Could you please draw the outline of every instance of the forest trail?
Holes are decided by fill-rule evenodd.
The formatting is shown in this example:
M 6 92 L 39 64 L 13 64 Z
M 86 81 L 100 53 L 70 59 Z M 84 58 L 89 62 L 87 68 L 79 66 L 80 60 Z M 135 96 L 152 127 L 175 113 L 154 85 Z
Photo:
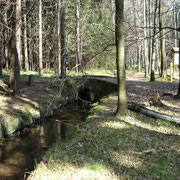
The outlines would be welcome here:
M 128 75 L 128 80 L 126 81 L 127 89 L 127 96 L 128 102 L 133 102 L 147 107 L 152 110 L 154 110 L 158 112 L 163 113 L 174 116 L 180 117 L 180 100 L 174 100 L 173 97 L 177 94 L 178 88 L 178 82 L 149 82 L 149 78 L 145 78 L 143 73 L 134 73 L 129 76 Z M 158 107 L 152 106 L 151 101 L 152 98 L 156 98 L 157 94 L 158 92 L 160 96 L 160 99 L 165 106 L 166 107 Z M 117 78 L 96 76 L 91 78 L 102 80 L 116 84 L 117 84 Z

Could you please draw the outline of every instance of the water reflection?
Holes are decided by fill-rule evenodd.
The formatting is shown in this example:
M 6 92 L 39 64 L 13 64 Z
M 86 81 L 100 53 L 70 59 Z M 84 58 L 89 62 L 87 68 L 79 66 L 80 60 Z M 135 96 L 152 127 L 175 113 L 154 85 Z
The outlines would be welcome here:
M 35 125 L 30 129 L 28 133 L 23 134 L 22 136 L 13 138 L 9 138 L 7 142 L 0 142 L 0 179 L 6 180 L 7 179 L 23 179 L 29 174 L 23 174 L 28 171 L 33 169 L 34 163 L 34 159 L 39 160 L 44 152 L 57 140 L 62 140 L 64 141 L 72 137 L 75 131 L 78 124 L 83 121 L 83 117 L 85 113 L 81 106 L 72 106 L 66 108 L 60 109 L 52 118 L 44 120 L 45 121 Z

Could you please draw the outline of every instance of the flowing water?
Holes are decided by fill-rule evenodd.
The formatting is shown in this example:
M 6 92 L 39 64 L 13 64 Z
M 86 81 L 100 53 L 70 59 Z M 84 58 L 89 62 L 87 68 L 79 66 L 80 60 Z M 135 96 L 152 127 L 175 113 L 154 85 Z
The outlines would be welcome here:
M 38 124 L 36 124 L 25 133 L 18 137 L 12 137 L 7 140 L 0 143 L 0 180 L 13 179 L 13 180 L 18 179 L 25 179 L 28 175 L 30 170 L 32 170 L 36 161 L 39 161 L 45 152 L 55 141 L 60 140 L 65 141 L 72 137 L 76 129 L 78 124 L 80 124 L 84 119 L 86 113 L 87 115 L 87 109 L 81 106 L 74 105 L 61 109 L 59 109 L 55 115 L 51 118 L 46 119 Z

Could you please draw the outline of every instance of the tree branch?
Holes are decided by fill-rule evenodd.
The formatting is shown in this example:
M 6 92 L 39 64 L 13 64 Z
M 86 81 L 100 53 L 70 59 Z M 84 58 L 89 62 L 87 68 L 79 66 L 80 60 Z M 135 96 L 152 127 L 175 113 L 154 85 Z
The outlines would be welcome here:
M 116 45 L 114 44 L 110 44 L 105 47 L 104 48 L 102 51 L 96 54 L 86 61 L 85 60 L 85 64 L 93 59 L 97 56 L 101 54 L 109 48 L 109 47 L 114 46 Z

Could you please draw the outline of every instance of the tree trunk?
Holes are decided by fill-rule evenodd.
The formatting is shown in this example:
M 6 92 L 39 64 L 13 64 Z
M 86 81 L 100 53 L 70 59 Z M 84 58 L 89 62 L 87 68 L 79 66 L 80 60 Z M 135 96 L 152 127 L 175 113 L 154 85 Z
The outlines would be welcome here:
M 57 12 L 58 10 L 57 14 L 58 12 L 57 28 L 57 36 L 58 42 L 57 47 L 58 45 L 57 49 L 58 48 L 57 52 L 58 54 L 56 59 L 55 57 L 55 64 L 54 62 L 55 71 L 55 75 L 60 75 L 61 63 L 60 64 L 61 60 L 61 37 L 60 32 L 61 34 L 61 28 L 60 30 L 61 26 L 61 18 L 60 20 L 61 14 L 61 0 L 58 0 L 58 7 Z
M 147 7 L 146 0 L 144 0 L 144 28 L 145 26 L 144 31 L 144 62 L 145 76 L 146 78 L 148 75 L 148 53 L 147 38 L 147 15 L 146 17 L 147 13 L 147 9 L 146 11 Z
M 12 27 L 11 40 L 10 38 L 9 44 L 11 53 L 10 60 L 10 65 L 11 69 L 10 73 L 9 82 L 10 88 L 14 89 L 13 90 L 13 94 L 16 95 L 20 95 L 20 65 L 19 58 L 17 50 L 17 48 L 19 45 L 19 32 L 17 31 L 15 31 L 18 27 L 15 26 L 19 26 L 18 19 L 19 21 L 19 14 L 20 13 L 16 12 L 16 18 L 14 23 L 13 21 Z M 16 11 L 19 11 L 19 1 L 21 0 L 17 0 L 16 3 Z M 17 37 L 17 41 L 16 39 Z
M 139 49 L 139 41 L 138 43 L 139 39 L 138 41 L 139 37 L 137 36 L 139 36 L 137 28 L 137 24 L 136 11 L 136 4 L 135 0 L 133 0 L 133 4 L 134 10 L 133 8 L 134 14 L 134 25 L 135 31 L 136 41 L 136 45 L 137 53 L 136 51 L 137 57 L 138 71 L 139 73 L 140 71 L 140 59 L 139 56 L 140 58 Z
M 66 76 L 66 63 L 65 61 L 67 57 L 66 47 L 65 40 L 65 0 L 61 0 L 61 78 L 65 78 Z
M 5 33 L 5 43 L 4 41 L 5 45 L 4 48 L 5 48 L 4 52 L 4 56 L 6 67 L 6 71 L 8 71 L 9 67 L 9 54 L 7 45 L 7 41 L 8 37 L 7 39 L 8 35 L 6 30 Z
M 4 37 L 4 58 L 6 66 L 6 70 L 8 71 L 9 67 L 9 58 L 8 45 L 7 46 L 8 42 L 7 44 L 8 40 L 8 32 L 5 28 Z M 7 11 L 5 11 L 4 17 L 5 25 L 8 26 L 7 17 Z
M 2 49 L 0 45 L 0 75 L 2 75 Z M 1 42 L 1 44 L 2 44 L 2 43 Z
M 31 42 L 33 42 L 33 38 L 32 38 L 33 34 L 32 29 L 32 24 L 30 21 L 28 27 L 29 31 L 29 35 L 32 39 L 30 40 L 28 42 L 28 48 L 29 54 L 28 52 L 29 57 L 28 55 L 29 63 L 29 69 L 32 70 L 33 70 L 33 43 Z
M 22 23 L 21 18 L 21 0 L 17 0 L 16 3 L 16 28 L 15 28 L 16 30 L 15 39 L 14 39 L 16 43 L 13 43 L 12 41 L 12 48 L 14 56 L 15 56 L 14 61 L 14 77 L 13 92 L 14 95 L 20 95 L 20 66 L 22 62 L 22 54 L 21 37 L 21 21 Z
M 127 112 L 127 101 L 126 92 L 126 88 L 125 81 L 126 83 L 125 73 L 125 69 L 124 50 L 124 27 L 123 23 L 124 9 L 124 0 L 117 0 L 115 1 L 116 5 L 116 60 L 117 70 L 118 88 L 118 101 L 116 115 L 118 117 L 122 116 L 126 116 Z
M 177 95 L 175 97 L 176 99 L 180 99 L 180 38 L 179 41 L 179 85 Z
M 37 35 L 34 37 L 33 46 L 33 68 L 35 71 L 39 71 L 39 64 L 41 64 L 39 61 L 39 54 L 38 50 L 41 51 L 37 48 L 39 48 L 39 38 Z M 36 25 L 35 26 L 35 28 L 33 25 L 33 33 L 35 34 L 39 34 L 39 29 L 37 28 L 40 28 Z M 39 12 L 37 15 L 37 12 L 35 17 L 34 21 L 35 19 L 35 24 L 36 24 L 40 23 L 39 22 Z M 39 9 L 39 4 L 38 6 Z M 42 58 L 42 53 L 41 56 Z M 39 3 L 39 1 L 37 2 Z M 38 9 L 37 10 L 38 12 Z
M 160 48 L 157 40 L 156 47 L 156 60 L 155 67 L 156 73 L 158 73 L 160 75 L 159 71 L 160 67 L 160 59 L 161 57 L 159 51 L 160 53 Z
M 78 72 L 83 72 L 82 61 L 81 46 L 81 42 L 80 27 L 80 0 L 76 0 L 76 24 L 77 34 L 76 36 L 77 40 L 76 38 L 77 42 L 77 54 L 78 68 Z
M 42 0 L 39 0 L 39 75 L 42 76 L 43 74 L 43 65 L 42 60 L 43 62 L 42 50 L 43 52 L 42 47 Z
M 25 67 L 25 71 L 28 71 L 29 70 L 29 66 L 28 53 L 27 38 L 27 22 L 26 11 L 25 11 L 23 16 L 24 20 L 24 59 Z M 24 0 L 24 7 L 26 10 L 26 0 Z
M 141 52 L 141 46 L 138 46 L 138 72 L 141 72 L 141 61 L 142 63 L 141 57 L 142 59 Z
M 21 12 L 21 0 L 16 0 L 16 46 L 19 60 L 20 66 L 21 68 L 22 66 L 22 50 L 21 35 L 22 31 L 21 30 L 22 21 Z
M 155 47 L 156 39 L 155 41 L 156 31 L 156 20 L 157 6 L 157 1 L 159 0 L 156 0 L 155 8 L 154 13 L 154 28 L 153 32 L 152 47 L 152 52 L 151 67 L 151 74 L 150 81 L 155 81 Z
M 112 12 L 112 21 L 115 28 L 115 0 L 111 0 Z
M 152 38 L 151 40 L 152 31 L 150 27 L 149 29 L 149 33 L 148 31 L 149 35 L 148 50 L 148 55 L 149 63 L 148 74 L 150 74 L 151 70 L 151 65 L 152 51 Z M 149 5 L 148 14 L 149 17 L 148 18 L 148 26 L 151 27 L 152 27 L 151 18 L 151 0 L 148 0 L 148 7 Z
M 163 28 L 164 26 L 163 18 L 162 9 L 162 5 L 161 0 L 159 0 L 159 24 L 160 36 L 160 40 L 161 56 L 161 76 L 162 78 L 166 78 L 167 76 L 167 61 L 166 54 L 165 43 L 164 32 Z
M 176 30 L 177 26 L 177 20 L 176 7 L 176 1 L 174 1 L 174 10 L 173 8 L 174 12 L 173 10 L 174 16 L 174 27 Z M 177 36 L 178 38 L 177 33 L 179 32 L 175 31 L 175 36 L 174 34 L 175 38 L 175 40 L 174 44 L 175 42 L 174 47 L 177 47 Z

